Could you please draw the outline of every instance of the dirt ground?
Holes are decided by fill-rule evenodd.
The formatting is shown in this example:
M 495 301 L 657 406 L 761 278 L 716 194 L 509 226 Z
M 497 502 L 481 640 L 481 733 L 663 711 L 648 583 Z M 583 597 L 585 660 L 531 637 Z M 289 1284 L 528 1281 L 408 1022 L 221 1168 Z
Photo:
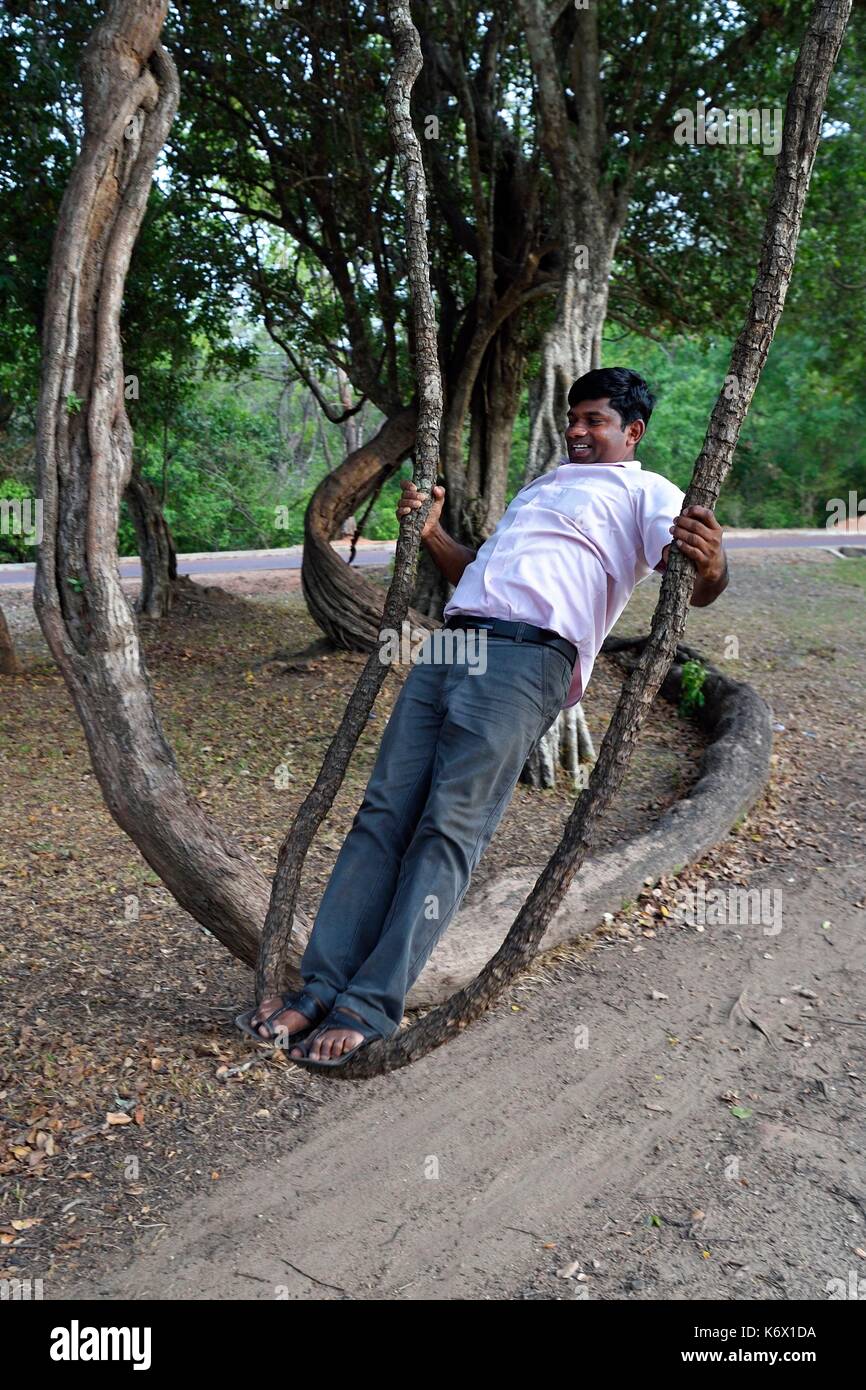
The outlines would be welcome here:
M 484 1019 L 422 1062 L 388 1077 L 351 1085 L 305 1073 L 234 1031 L 230 1019 L 250 993 L 250 974 L 176 905 L 105 812 L 64 687 L 46 659 L 23 592 L 2 601 L 29 671 L 3 685 L 4 795 L 0 968 L 2 982 L 0 1276 L 42 1277 L 47 1298 L 404 1299 L 828 1299 L 828 1281 L 866 1275 L 866 1167 L 863 1156 L 864 924 L 866 881 L 863 714 L 866 563 L 813 552 L 736 555 L 731 587 L 715 607 L 691 613 L 687 639 L 732 676 L 750 681 L 772 704 L 776 729 L 772 785 L 759 805 L 709 857 L 625 907 L 592 938 L 549 953 Z M 228 578 L 183 600 L 168 624 L 148 627 L 145 646 L 162 719 L 190 786 L 268 871 L 356 676 L 360 658 L 323 651 L 289 575 Z M 701 747 L 694 726 L 663 703 L 654 711 L 627 787 L 605 829 L 604 844 L 640 827 L 689 787 Z M 573 803 L 565 787 L 546 794 L 520 787 L 467 895 L 465 912 L 491 873 L 546 858 Z M 402 677 L 395 673 L 306 867 L 302 905 L 312 911 L 363 792 L 382 724 Z M 679 893 L 699 881 L 711 889 L 764 889 L 773 918 L 688 924 L 675 914 Z M 599 739 L 617 696 L 617 668 L 600 661 L 585 701 L 591 729 Z M 645 632 L 657 591 L 654 579 L 639 589 L 618 631 Z M 290 791 L 276 791 L 273 772 L 283 761 L 293 774 Z M 282 672 L 266 662 L 277 651 L 302 669 Z

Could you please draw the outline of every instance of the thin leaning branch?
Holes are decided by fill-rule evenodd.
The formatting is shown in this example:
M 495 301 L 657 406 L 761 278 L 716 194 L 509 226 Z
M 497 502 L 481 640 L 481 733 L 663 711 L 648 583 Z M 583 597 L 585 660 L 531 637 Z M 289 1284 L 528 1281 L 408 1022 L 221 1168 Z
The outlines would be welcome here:
M 385 600 L 380 631 L 401 631 L 416 578 L 421 530 L 430 506 L 438 464 L 442 406 L 442 386 L 437 353 L 436 322 L 430 283 L 426 225 L 426 187 L 420 145 L 411 122 L 410 97 L 422 63 L 420 41 L 405 0 L 391 0 L 388 10 L 396 57 L 386 96 L 389 130 L 396 150 L 406 192 L 406 242 L 411 285 L 415 356 L 418 380 L 418 418 L 415 447 L 414 483 L 429 499 L 420 509 L 402 518 L 396 548 L 394 574 Z M 316 831 L 332 805 L 353 752 L 389 668 L 377 643 L 366 663 L 310 793 L 306 796 L 280 849 L 256 973 L 257 1002 L 268 993 L 280 993 L 286 988 L 294 911 L 304 860 Z

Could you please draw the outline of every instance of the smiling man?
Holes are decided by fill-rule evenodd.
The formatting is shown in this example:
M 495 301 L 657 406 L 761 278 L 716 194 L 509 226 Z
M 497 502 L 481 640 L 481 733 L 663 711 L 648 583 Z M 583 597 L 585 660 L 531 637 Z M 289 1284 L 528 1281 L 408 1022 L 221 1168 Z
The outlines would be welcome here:
M 301 965 L 302 991 L 263 1002 L 237 1021 L 255 1036 L 278 1039 L 301 1066 L 334 1068 L 375 1037 L 391 1037 L 399 1028 L 407 993 L 463 899 L 468 883 L 510 800 L 526 758 L 560 712 L 582 698 L 600 647 L 639 583 L 664 566 L 674 541 L 696 565 L 692 605 L 711 604 L 728 584 L 722 532 L 711 511 L 697 506 L 682 510 L 684 493 L 667 479 L 644 469 L 634 455 L 652 414 L 654 399 L 642 377 L 624 367 L 591 371 L 572 385 L 565 436 L 567 458 L 518 492 L 491 536 L 476 552 L 454 541 L 440 524 L 445 489 L 437 485 L 420 539 L 455 590 L 444 609 L 445 625 L 483 632 L 486 662 L 482 669 L 428 638 L 395 703 L 364 798 L 330 876 Z M 403 517 L 425 500 L 410 481 L 404 481 L 396 515 Z

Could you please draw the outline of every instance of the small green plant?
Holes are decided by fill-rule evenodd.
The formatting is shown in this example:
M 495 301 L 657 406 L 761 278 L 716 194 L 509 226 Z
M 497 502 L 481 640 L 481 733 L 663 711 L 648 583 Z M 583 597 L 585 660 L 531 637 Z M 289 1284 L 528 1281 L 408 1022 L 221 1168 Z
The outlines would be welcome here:
M 84 585 L 82 580 L 75 576 L 67 576 L 67 582 L 72 589 L 77 593 L 83 592 Z
M 705 702 L 703 690 L 707 675 L 707 671 L 702 662 L 695 660 L 688 660 L 682 667 L 681 685 L 679 705 L 679 711 L 682 716 L 692 715 L 695 711 L 703 706 Z
M 83 398 L 78 397 L 75 393 L 69 393 L 66 397 L 66 408 L 68 414 L 78 414 L 83 403 Z

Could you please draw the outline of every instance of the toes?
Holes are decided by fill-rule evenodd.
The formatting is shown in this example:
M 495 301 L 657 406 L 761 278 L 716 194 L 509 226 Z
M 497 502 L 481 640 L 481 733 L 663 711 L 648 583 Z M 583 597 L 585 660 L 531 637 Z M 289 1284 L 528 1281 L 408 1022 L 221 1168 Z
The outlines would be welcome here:
M 298 1047 L 291 1048 L 290 1057 L 306 1057 L 310 1060 L 321 1060 L 325 1061 L 338 1058 L 358 1044 L 363 1041 L 363 1035 L 345 1030 L 330 1030 L 314 1042 L 306 1054 Z
M 334 1030 L 330 1030 L 316 1041 L 310 1055 L 316 1060 L 328 1060 L 340 1054 L 335 1049 L 341 1035 Z

